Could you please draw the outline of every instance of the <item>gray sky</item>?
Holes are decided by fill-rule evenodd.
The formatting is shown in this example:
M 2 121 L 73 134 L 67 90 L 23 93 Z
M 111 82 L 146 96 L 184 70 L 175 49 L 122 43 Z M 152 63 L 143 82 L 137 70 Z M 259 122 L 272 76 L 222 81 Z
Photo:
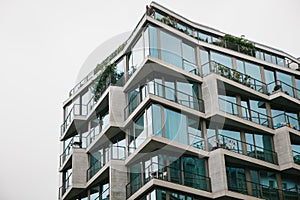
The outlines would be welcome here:
M 120 0 L 103 1 L 97 0 L 51 0 L 46 1 L 36 0 L 0 0 L 0 89 L 2 96 L 0 107 L 1 126 L 0 177 L 0 200 L 42 200 L 50 200 L 57 199 L 58 183 L 58 171 L 60 148 L 58 140 L 62 121 L 62 103 L 67 97 L 69 90 L 73 87 L 81 67 L 85 60 L 100 44 L 116 35 L 133 29 L 144 12 L 145 6 L 151 1 L 132 0 L 128 1 Z M 200 23 L 237 36 L 244 34 L 248 39 L 281 49 L 296 57 L 300 57 L 300 30 L 299 26 L 300 10 L 300 0 L 251 0 L 247 1 L 237 0 L 188 0 L 182 1 L 166 0 L 158 0 L 156 1 L 189 19 Z

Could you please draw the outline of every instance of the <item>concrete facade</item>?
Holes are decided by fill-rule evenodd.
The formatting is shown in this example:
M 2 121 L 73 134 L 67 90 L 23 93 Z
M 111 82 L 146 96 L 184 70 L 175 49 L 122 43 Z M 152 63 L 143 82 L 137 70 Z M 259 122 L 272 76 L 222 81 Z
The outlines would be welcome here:
M 134 199 L 254 199 L 270 199 L 275 200 L 300 199 L 300 119 L 300 61 L 287 53 L 256 43 L 251 48 L 244 44 L 231 44 L 224 33 L 191 21 L 154 2 L 148 8 L 129 39 L 125 42 L 103 62 L 99 64 L 102 68 L 93 70 L 88 76 L 71 90 L 68 99 L 63 103 L 64 113 L 60 136 L 62 151 L 59 168 L 61 185 L 58 200 L 92 200 L 109 199 L 113 200 Z M 253 44 L 247 40 L 241 41 Z

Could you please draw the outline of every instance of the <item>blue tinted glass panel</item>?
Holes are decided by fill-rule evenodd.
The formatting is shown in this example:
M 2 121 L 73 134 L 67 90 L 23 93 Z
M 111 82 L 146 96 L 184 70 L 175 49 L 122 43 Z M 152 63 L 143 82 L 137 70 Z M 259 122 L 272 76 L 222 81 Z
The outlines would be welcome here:
M 186 116 L 171 110 L 165 109 L 165 122 L 166 138 L 185 144 L 187 144 L 187 121 Z
M 223 55 L 224 54 L 220 54 L 215 52 L 211 52 L 211 57 L 212 61 L 214 61 L 221 64 L 226 66 L 230 68 L 232 68 L 232 61 L 231 57 Z
M 181 47 L 181 40 L 169 34 L 162 31 L 161 32 L 161 50 L 162 60 L 167 62 L 168 63 L 177 67 L 182 68 L 182 64 Z
M 149 39 L 150 55 L 156 58 L 158 58 L 158 44 L 157 29 L 151 26 L 149 26 Z

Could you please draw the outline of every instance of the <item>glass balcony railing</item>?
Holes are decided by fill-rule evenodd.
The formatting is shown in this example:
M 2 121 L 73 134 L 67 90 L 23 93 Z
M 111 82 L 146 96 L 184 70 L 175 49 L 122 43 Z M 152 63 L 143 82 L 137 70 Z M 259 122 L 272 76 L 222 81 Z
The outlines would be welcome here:
M 74 104 L 69 113 L 66 117 L 62 125 L 61 126 L 61 136 L 62 136 L 64 132 L 65 132 L 72 122 L 74 118 L 74 116 L 86 116 L 88 112 L 87 107 L 87 105 L 75 104 Z
M 253 182 L 248 181 L 241 179 L 236 179 L 234 180 L 229 178 L 228 181 L 228 190 L 240 193 L 247 195 L 250 195 L 255 197 L 264 199 L 269 200 L 279 200 L 281 191 L 279 189 L 265 185 Z
M 63 184 L 59 189 L 59 194 L 58 192 L 59 198 L 60 200 L 61 198 L 65 193 L 72 185 L 72 173 L 70 173 L 66 178 Z
M 192 134 L 193 133 L 188 133 L 188 143 L 189 145 L 202 150 L 205 150 L 205 146 L 204 139 L 198 135 Z
M 128 117 L 137 107 L 148 94 L 152 94 L 163 98 L 177 103 L 184 106 L 201 112 L 205 112 L 204 107 L 204 101 L 201 99 L 197 97 L 174 89 L 153 81 L 146 83 L 142 93 L 142 95 L 140 91 L 134 96 L 125 108 L 124 113 L 125 121 Z
M 229 101 L 219 97 L 219 101 L 220 111 L 233 115 L 237 116 L 249 121 L 262 125 L 267 127 L 271 127 L 269 123 L 269 121 L 272 121 L 272 118 L 268 116 L 267 115 L 248 108 Z M 242 113 L 243 113 L 241 117 L 238 112 L 239 109 L 241 109 Z M 249 114 L 250 112 L 251 114 L 251 115 Z
M 283 190 L 283 199 L 286 200 L 299 200 L 300 198 L 300 188 L 298 188 L 297 186 L 295 187 Z
M 63 164 L 71 154 L 73 149 L 73 146 L 78 146 L 80 148 L 85 148 L 87 147 L 86 138 L 84 137 L 83 136 L 81 140 L 80 141 L 80 136 L 77 136 L 73 137 L 65 148 L 63 152 L 60 156 L 60 166 L 64 165 Z
M 264 88 L 266 88 L 266 84 L 250 76 L 237 71 L 226 66 L 221 64 L 214 61 L 213 61 L 203 64 L 202 67 L 202 76 L 205 76 L 211 73 L 219 74 L 220 75 L 224 77 L 239 83 L 246 86 L 259 92 L 264 93 Z
M 277 157 L 277 153 L 271 150 L 267 149 L 248 143 L 223 135 L 219 134 L 218 135 L 212 136 L 207 139 L 209 146 L 209 151 L 212 151 L 216 149 L 221 148 L 226 149 L 233 152 L 244 155 L 254 158 L 262 160 L 270 163 L 277 164 L 278 164 Z M 243 150 L 243 146 L 245 146 L 246 150 Z
M 292 86 L 282 81 L 278 81 L 280 80 L 272 82 L 268 84 L 267 83 L 268 94 L 273 94 L 277 92 L 283 92 L 288 95 L 294 98 L 296 98 L 300 99 L 300 91 L 299 89 Z M 298 96 L 295 95 L 298 94 Z
M 97 198 L 93 199 L 94 200 L 109 200 L 109 192 L 110 188 L 109 187 L 103 191 Z
M 299 165 L 300 165 L 300 152 L 298 152 L 294 150 L 292 150 L 293 157 L 294 163 L 295 163 Z
M 296 118 L 289 115 L 285 113 L 283 113 L 278 115 L 277 115 L 273 117 L 273 121 L 274 127 L 275 129 L 285 126 L 289 127 L 296 130 L 300 130 L 299 127 L 299 120 Z
M 126 158 L 126 147 L 122 146 L 111 146 L 109 149 L 108 154 L 106 158 L 105 159 L 103 155 L 101 155 L 101 158 L 91 165 L 87 171 L 87 181 L 89 181 L 101 168 L 111 160 L 125 160 Z
M 198 29 L 186 24 L 175 18 L 166 14 L 160 12 L 154 11 L 147 14 L 153 18 L 163 23 L 184 33 L 189 36 L 194 38 L 200 41 L 204 42 L 218 46 L 235 51 L 240 53 L 245 54 L 270 63 L 276 64 L 282 67 L 286 67 L 299 70 L 299 64 L 287 58 L 256 48 L 254 43 L 248 40 L 231 36 L 233 38 L 241 42 L 235 42 L 202 30 Z
M 154 179 L 158 179 L 190 187 L 197 189 L 206 191 L 211 192 L 210 178 L 199 174 L 190 172 L 172 167 L 163 165 L 153 162 L 149 165 L 149 166 L 144 169 L 145 173 L 144 174 L 140 173 L 136 175 L 136 176 L 131 182 L 126 185 L 126 194 L 127 198 L 128 198 L 136 192 L 145 184 L 151 180 Z M 143 181 L 141 180 L 144 179 Z

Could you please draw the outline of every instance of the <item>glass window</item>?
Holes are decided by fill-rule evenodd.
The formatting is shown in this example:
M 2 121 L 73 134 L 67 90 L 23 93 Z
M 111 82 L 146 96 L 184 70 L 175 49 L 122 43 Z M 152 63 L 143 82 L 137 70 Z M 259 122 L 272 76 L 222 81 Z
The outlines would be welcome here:
M 200 58 L 202 71 L 202 75 L 204 76 L 209 74 L 210 72 L 209 56 L 208 51 L 205 50 L 200 48 Z
M 260 81 L 261 81 L 261 78 L 260 67 L 251 63 L 245 62 L 245 70 L 247 75 L 251 76 L 251 77 Z
M 149 38 L 150 42 L 149 40 L 150 55 L 153 57 L 158 58 L 158 45 L 157 28 L 150 26 L 149 27 Z
M 205 163 L 206 162 L 202 159 L 190 157 L 183 157 L 182 160 L 183 160 L 184 176 L 184 185 L 195 188 L 197 189 L 206 190 L 207 186 L 206 185 L 206 179 L 202 176 L 206 176 Z
M 245 74 L 244 66 L 244 62 L 240 60 L 236 60 L 237 67 L 237 71 L 241 73 Z
M 146 132 L 144 130 L 144 114 L 138 118 L 134 124 L 134 128 L 136 141 L 136 148 L 138 148 L 145 140 L 147 136 L 146 137 Z
M 176 97 L 175 88 L 175 83 L 173 82 L 165 81 L 165 95 L 166 99 L 173 101 L 175 101 Z
M 198 33 L 198 38 L 202 41 L 210 43 L 212 43 L 211 35 L 210 37 L 209 35 L 199 32 Z
M 236 101 L 236 97 L 221 95 L 219 95 L 219 103 L 220 109 L 221 111 L 235 115 L 238 115 L 238 110 Z
M 143 47 L 143 42 L 142 37 L 140 37 L 137 42 L 134 46 L 131 51 L 131 54 L 129 58 L 129 72 L 132 72 L 139 67 L 144 58 Z
M 178 82 L 177 83 L 177 93 L 178 103 L 194 109 L 199 109 L 199 103 L 198 98 L 199 100 L 198 84 L 194 83 Z
M 251 112 L 251 118 L 253 122 L 266 126 L 270 125 L 269 124 L 268 119 L 266 113 L 266 109 L 260 105 L 265 104 L 264 102 L 253 100 L 250 99 L 249 101 Z
M 196 72 L 197 70 L 197 68 L 195 64 L 196 62 L 195 54 L 195 50 L 194 47 L 192 47 L 184 43 L 182 44 L 183 50 L 183 66 L 184 70 L 188 71 L 189 72 Z
M 232 61 L 231 57 L 221 54 L 215 52 L 211 52 L 211 60 L 221 64 L 227 67 L 232 68 Z
M 152 116 L 153 122 L 153 134 L 155 135 L 162 136 L 162 118 L 161 107 L 157 105 L 153 104 L 155 105 L 152 105 L 152 110 L 153 118 Z
M 90 189 L 90 200 L 96 200 L 99 196 L 99 186 L 97 186 Z
M 272 71 L 265 69 L 264 68 L 265 79 L 266 81 L 268 94 L 271 94 L 274 90 L 275 84 L 276 86 L 275 79 L 275 73 Z
M 172 140 L 185 144 L 187 144 L 187 120 L 185 115 L 184 115 L 168 109 L 164 109 L 165 119 L 165 124 L 166 138 Z
M 284 67 L 284 59 L 279 57 L 276 57 L 277 60 L 277 64 L 283 67 Z
M 203 142 L 201 129 L 201 125 L 200 120 L 192 119 L 194 118 L 189 117 L 188 120 L 188 137 L 189 145 L 193 146 L 200 149 L 203 149 Z
M 167 62 L 168 63 L 177 67 L 182 68 L 181 46 L 181 40 L 169 34 L 162 31 L 161 32 L 161 50 L 162 60 Z
M 139 103 L 139 89 L 136 89 L 132 90 L 132 91 L 128 93 L 128 114 L 132 113 L 138 105 Z
M 181 184 L 182 180 L 181 179 L 182 175 L 181 177 L 181 165 L 180 158 L 178 157 L 170 156 L 169 158 L 170 166 L 169 164 L 170 168 L 170 180 L 171 182 Z
M 298 99 L 300 99 L 300 79 L 296 79 L 298 78 L 294 79 L 296 80 L 296 86 L 298 95 Z
M 268 62 L 271 62 L 271 55 L 267 53 L 264 53 L 264 57 L 265 59 L 264 60 Z
M 227 167 L 226 166 L 227 179 L 228 185 L 228 189 L 232 191 L 235 191 L 241 193 L 247 194 L 247 187 L 246 180 L 245 171 L 243 168 Z
M 293 87 L 292 89 L 293 84 L 292 81 L 292 77 L 290 75 L 276 71 L 278 72 L 276 72 L 277 76 L 277 80 L 281 82 L 278 82 L 278 84 L 281 84 L 281 88 L 283 92 L 287 92 L 288 95 L 293 96 L 294 96 Z

